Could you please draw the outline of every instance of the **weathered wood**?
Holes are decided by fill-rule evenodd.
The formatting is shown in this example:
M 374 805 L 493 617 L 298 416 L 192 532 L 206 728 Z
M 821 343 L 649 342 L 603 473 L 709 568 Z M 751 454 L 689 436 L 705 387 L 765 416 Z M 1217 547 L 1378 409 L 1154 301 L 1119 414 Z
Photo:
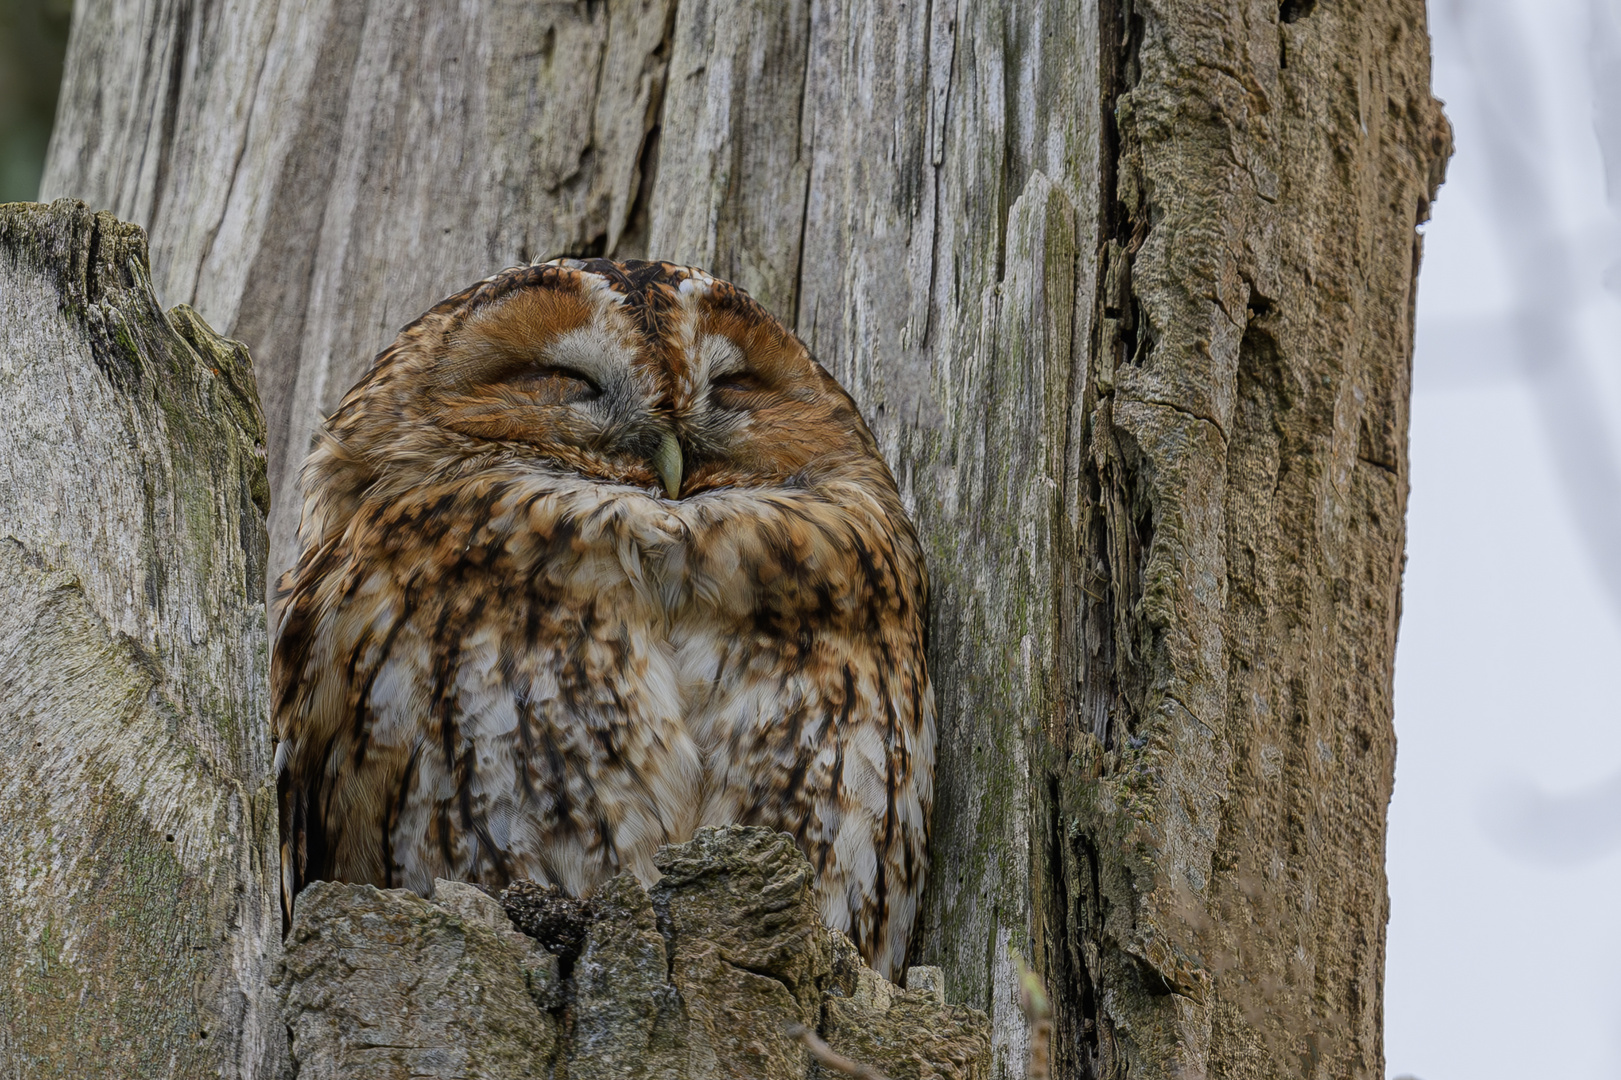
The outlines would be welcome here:
M 405 891 L 318 882 L 299 894 L 279 981 L 300 1078 L 375 1080 L 565 1076 L 578 1080 L 819 1080 L 833 1074 L 815 1066 L 795 1030 L 821 1033 L 833 1050 L 893 1079 L 986 1080 L 990 1054 L 986 1014 L 944 1002 L 938 969 L 913 967 L 902 990 L 866 967 L 849 938 L 822 925 L 813 900 L 813 867 L 788 836 L 767 829 L 735 827 L 700 830 L 691 842 L 662 849 L 658 861 L 666 876 L 649 892 L 628 871 L 608 881 L 594 898 L 579 956 L 567 965 L 514 928 L 502 903 L 471 885 L 437 880 L 431 902 Z
M 267 1077 L 275 1075 L 287 1052 L 267 977 L 280 944 L 274 870 L 276 813 L 267 742 L 267 630 L 261 599 L 266 556 L 263 430 L 247 355 L 182 307 L 165 315 L 151 293 L 142 231 L 62 201 L 0 207 L 0 592 L 0 986 L 0 1062 L 9 1076 Z
M 643 143 L 661 94 L 672 0 L 534 4 L 521 0 L 452 6 L 425 0 L 370 11 L 352 0 L 313 0 L 293 6 L 247 0 L 219 12 L 196 6 L 87 3 L 78 9 L 43 193 L 67 192 L 147 227 L 152 238 L 158 295 L 167 303 L 186 303 L 248 343 L 258 365 L 270 443 L 272 567 L 288 565 L 298 518 L 297 470 L 316 426 L 398 328 L 441 297 L 501 267 L 556 250 L 584 250 L 625 232 L 637 194 Z
M 1090 1050 L 1105 1067 L 1122 1056 L 1213 1075 L 1382 1076 L 1383 841 L 1394 754 L 1391 690 L 1407 492 L 1406 432 L 1419 234 L 1447 160 L 1449 131 L 1430 90 L 1423 6 L 1402 2 L 1247 4 L 1217 11 L 1185 0 L 1141 0 L 1123 11 L 1115 73 L 1116 169 L 1105 182 L 1104 238 L 1130 271 L 1102 290 L 1101 350 L 1093 369 L 1097 424 L 1089 440 L 1100 496 L 1092 551 L 1113 551 L 1107 592 L 1130 614 L 1114 623 L 1116 681 L 1124 700 L 1103 753 L 1074 743 L 1060 800 L 1072 979 L 1068 1003 L 1100 992 L 1128 1001 L 1112 1031 L 1090 1035 Z M 1068 1036 L 1088 1047 L 1084 1013 L 1070 1012 Z
M 286 563 L 297 512 L 295 473 L 311 430 L 394 329 L 435 299 L 502 265 L 544 254 L 595 252 L 696 262 L 743 284 L 786 318 L 862 404 L 920 523 L 936 585 L 931 658 L 942 715 L 934 862 L 920 952 L 946 970 L 949 994 L 992 1013 L 1000 1074 L 1018 1074 L 1027 1042 L 1010 946 L 1032 957 L 1053 988 L 1059 1075 L 1379 1075 L 1383 825 L 1393 751 L 1390 692 L 1406 489 L 1405 425 L 1417 235 L 1445 158 L 1444 122 L 1431 95 L 1421 0 L 1034 1 L 904 5 L 838 0 L 768 3 L 416 4 L 383 18 L 355 0 L 309 0 L 298 13 L 248 2 L 228 18 L 113 0 L 81 5 L 46 185 L 151 223 L 166 296 L 189 301 L 255 349 L 270 423 L 273 567 Z

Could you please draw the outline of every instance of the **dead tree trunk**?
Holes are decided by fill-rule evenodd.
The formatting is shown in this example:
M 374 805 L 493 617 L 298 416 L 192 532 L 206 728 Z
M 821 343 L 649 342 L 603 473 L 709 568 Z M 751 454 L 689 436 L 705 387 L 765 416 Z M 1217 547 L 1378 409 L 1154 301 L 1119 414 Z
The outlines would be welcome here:
M 287 1051 L 268 978 L 279 945 L 280 915 L 275 883 L 276 800 L 268 756 L 265 616 L 261 601 L 266 554 L 263 426 L 247 356 L 182 307 L 165 314 L 152 294 L 144 239 L 137 228 L 64 202 L 0 206 L 0 663 L 0 1071 L 15 1077 L 274 1076 Z
M 949 996 L 991 1011 L 1001 1075 L 1018 1075 L 1028 1048 L 1010 950 L 1030 956 L 1053 990 L 1059 1076 L 1382 1076 L 1383 828 L 1392 775 L 1391 680 L 1403 545 L 1408 392 L 1418 235 L 1446 159 L 1446 125 L 1431 95 L 1422 1 L 1046 0 L 937 4 L 628 0 L 539 6 L 507 0 L 369 6 L 356 0 L 231 8 L 87 0 L 79 6 L 44 190 L 105 206 L 150 228 L 160 295 L 191 304 L 254 351 L 269 429 L 273 570 L 287 562 L 297 514 L 296 471 L 316 424 L 399 326 L 438 298 L 504 265 L 545 255 L 595 253 L 696 263 L 745 286 L 789 322 L 862 403 L 921 525 L 937 586 L 932 637 L 942 736 L 932 878 L 920 959 L 945 967 Z

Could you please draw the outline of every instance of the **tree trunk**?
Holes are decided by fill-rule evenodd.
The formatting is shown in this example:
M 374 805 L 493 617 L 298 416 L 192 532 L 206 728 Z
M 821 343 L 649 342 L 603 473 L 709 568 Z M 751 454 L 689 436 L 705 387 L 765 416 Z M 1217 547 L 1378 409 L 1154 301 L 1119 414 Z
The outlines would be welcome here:
M 261 598 L 266 555 L 263 427 L 246 354 L 181 307 L 165 315 L 152 294 L 141 230 L 61 202 L 0 206 L 0 594 L 0 1023 L 0 1071 L 15 1077 L 273 1076 L 287 1053 L 268 980 L 281 930 L 275 867 L 276 799 L 267 742 L 267 630 Z
M 1053 993 L 1058 1075 L 1382 1077 L 1383 830 L 1392 772 L 1391 689 L 1407 479 L 1407 406 L 1418 235 L 1447 155 L 1447 127 L 1430 95 L 1423 1 L 1053 0 L 943 4 L 625 0 L 538 5 L 502 0 L 369 6 L 358 0 L 204 6 L 87 0 L 79 6 L 44 190 L 108 207 L 150 228 L 160 295 L 193 305 L 257 356 L 270 443 L 272 569 L 291 559 L 298 464 L 319 421 L 399 326 L 439 298 L 506 264 L 568 252 L 693 262 L 744 286 L 791 324 L 862 405 L 916 515 L 935 579 L 931 661 L 942 716 L 933 866 L 917 953 L 946 971 L 948 996 L 991 1012 L 999 1075 L 1020 1075 L 1029 1047 L 1012 950 L 1029 956 Z

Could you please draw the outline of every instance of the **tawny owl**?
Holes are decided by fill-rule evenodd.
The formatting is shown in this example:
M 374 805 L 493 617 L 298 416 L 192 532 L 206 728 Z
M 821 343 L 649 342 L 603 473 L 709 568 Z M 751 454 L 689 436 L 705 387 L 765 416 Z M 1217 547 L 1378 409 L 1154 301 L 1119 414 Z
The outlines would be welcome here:
M 300 560 L 280 581 L 272 671 L 286 897 L 318 878 L 428 891 L 435 876 L 499 886 L 526 877 L 582 895 L 623 868 L 654 881 L 653 852 L 707 824 L 754 823 L 793 833 L 817 870 L 820 910 L 886 975 L 901 967 L 926 870 L 935 751 L 935 706 L 925 660 L 927 582 L 921 551 L 891 475 L 850 397 L 787 330 L 741 290 L 690 267 L 596 259 L 510 268 L 444 301 L 403 330 L 334 412 L 305 466 Z

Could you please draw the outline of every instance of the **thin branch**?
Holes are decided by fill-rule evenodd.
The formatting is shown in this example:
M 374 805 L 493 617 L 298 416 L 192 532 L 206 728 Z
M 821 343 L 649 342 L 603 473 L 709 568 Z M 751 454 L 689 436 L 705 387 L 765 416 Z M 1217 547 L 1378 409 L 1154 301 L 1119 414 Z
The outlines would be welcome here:
M 1021 1009 L 1030 1027 L 1031 1037 L 1027 1080 L 1050 1080 L 1051 1005 L 1044 986 L 1039 976 L 1031 969 L 1017 950 L 1011 950 L 1018 971 Z
M 856 1062 L 836 1052 L 813 1031 L 804 1025 L 794 1024 L 787 1027 L 788 1034 L 803 1044 L 811 1055 L 820 1065 L 841 1075 L 854 1077 L 858 1080 L 889 1080 L 886 1076 L 873 1067 Z

